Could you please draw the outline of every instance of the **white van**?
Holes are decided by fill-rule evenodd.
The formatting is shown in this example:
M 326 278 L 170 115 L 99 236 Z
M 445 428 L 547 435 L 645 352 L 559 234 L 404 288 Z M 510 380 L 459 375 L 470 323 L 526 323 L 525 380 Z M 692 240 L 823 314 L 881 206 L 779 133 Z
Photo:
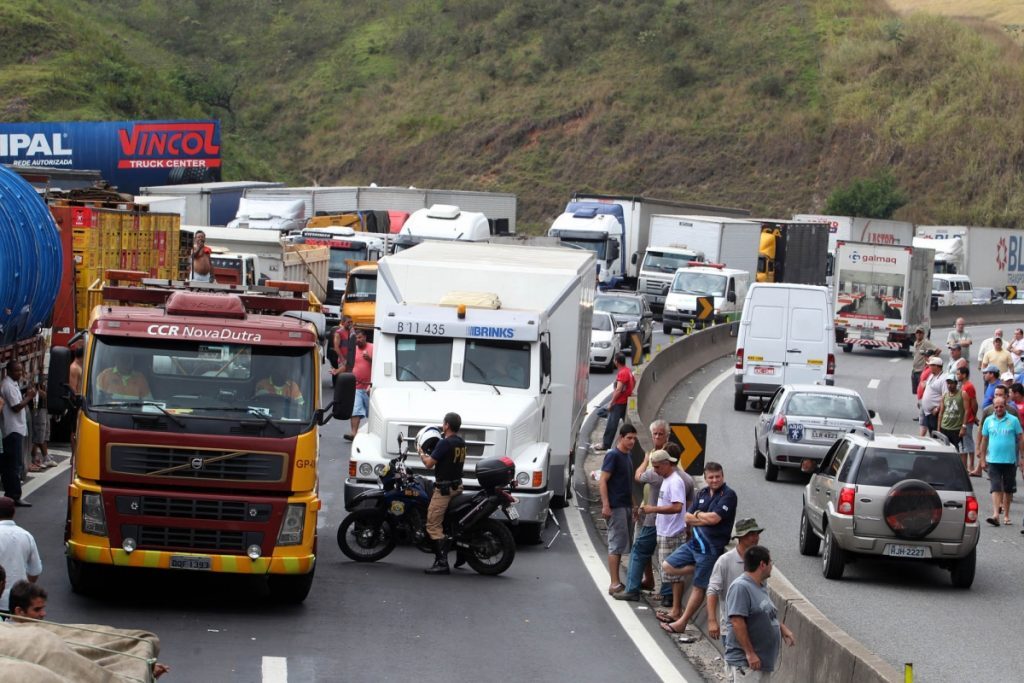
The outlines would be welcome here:
M 769 398 L 782 384 L 833 384 L 835 363 L 834 320 L 827 287 L 780 283 L 754 283 L 750 288 L 744 303 L 738 334 L 736 354 L 734 409 L 744 412 L 749 397 Z
M 739 313 L 751 279 L 748 271 L 726 268 L 720 265 L 691 261 L 688 266 L 677 268 L 665 299 L 662 320 L 664 333 L 669 335 L 674 328 L 682 329 L 695 323 L 698 315 L 697 304 L 698 297 L 713 297 L 713 319 L 715 323 L 731 322 L 739 318 Z
M 932 291 L 932 302 L 936 306 L 969 305 L 973 303 L 973 289 L 970 278 L 966 275 L 948 274 L 934 274 L 933 278 Z

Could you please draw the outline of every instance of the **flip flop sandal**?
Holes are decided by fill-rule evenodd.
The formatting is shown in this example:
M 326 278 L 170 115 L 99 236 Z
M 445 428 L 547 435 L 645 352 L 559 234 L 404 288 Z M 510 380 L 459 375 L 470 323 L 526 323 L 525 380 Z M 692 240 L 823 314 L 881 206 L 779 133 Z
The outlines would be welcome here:
M 675 635 L 680 635 L 684 633 L 684 631 L 678 631 L 673 627 L 671 623 L 663 623 L 658 624 L 662 630 Z
M 1000 526 L 1000 523 L 998 519 L 994 517 L 989 517 L 991 518 L 986 518 L 986 522 L 992 526 L 996 527 Z
M 659 622 L 666 623 L 671 623 L 677 620 L 679 617 L 673 617 L 667 612 L 660 610 L 656 610 L 655 615 Z

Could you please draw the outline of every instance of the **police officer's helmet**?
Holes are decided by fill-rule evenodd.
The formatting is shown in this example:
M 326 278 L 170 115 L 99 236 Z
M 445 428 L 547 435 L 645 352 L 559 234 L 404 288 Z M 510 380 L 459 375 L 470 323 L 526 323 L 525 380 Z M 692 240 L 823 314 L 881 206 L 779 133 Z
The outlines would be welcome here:
M 439 428 L 435 426 L 428 426 L 423 428 L 417 433 L 416 440 L 418 448 L 429 455 L 443 437 L 443 434 Z

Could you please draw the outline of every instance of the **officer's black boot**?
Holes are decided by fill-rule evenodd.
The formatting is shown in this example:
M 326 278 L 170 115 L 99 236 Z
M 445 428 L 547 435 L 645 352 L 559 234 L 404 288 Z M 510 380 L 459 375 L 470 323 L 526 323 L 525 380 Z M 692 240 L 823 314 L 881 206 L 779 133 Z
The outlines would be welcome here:
M 450 574 L 447 556 L 448 554 L 448 543 L 446 539 L 433 541 L 435 552 L 435 559 L 434 563 L 431 567 L 424 570 L 425 574 Z

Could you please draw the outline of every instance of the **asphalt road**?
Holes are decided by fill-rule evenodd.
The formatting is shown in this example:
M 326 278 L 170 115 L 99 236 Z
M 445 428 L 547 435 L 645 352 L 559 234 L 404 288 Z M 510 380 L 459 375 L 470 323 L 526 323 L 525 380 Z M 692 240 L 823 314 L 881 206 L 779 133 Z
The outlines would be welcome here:
M 802 491 L 807 478 L 792 470 L 782 470 L 778 483 L 764 481 L 764 470 L 753 469 L 753 430 L 758 415 L 753 408 L 742 414 L 732 410 L 733 387 L 731 375 L 710 395 L 699 420 L 708 423 L 707 459 L 723 462 L 727 481 L 739 494 L 739 516 L 754 516 L 767 528 L 761 539 L 772 551 L 776 566 L 810 601 L 852 636 L 900 669 L 906 661 L 914 664 L 915 681 L 1013 680 L 1019 661 L 1019 630 L 1012 626 L 1024 609 L 1024 593 L 1016 589 L 1024 572 L 1020 560 L 1024 537 L 1019 533 L 1024 506 L 1021 494 L 1015 497 L 1013 526 L 994 529 L 982 524 L 976 579 L 970 591 L 952 589 L 947 571 L 925 564 L 867 561 L 848 565 L 841 581 L 827 581 L 821 574 L 821 559 L 799 556 L 797 543 Z M 915 401 L 909 390 L 910 360 L 891 352 L 859 352 L 838 354 L 836 384 L 859 390 L 869 408 L 875 408 L 882 422 L 878 431 L 917 434 Z M 701 388 L 732 368 L 731 360 L 723 359 L 700 370 L 683 382 L 664 404 L 661 416 L 675 422 L 685 422 L 688 409 Z M 986 478 L 972 479 L 983 517 L 990 515 L 991 501 Z M 969 328 L 977 344 L 991 334 L 992 326 Z M 937 330 L 931 337 L 940 345 L 949 330 Z M 972 369 L 972 380 L 980 385 L 980 374 Z
M 283 608 L 271 602 L 261 579 L 185 572 L 110 572 L 105 593 L 87 598 L 72 593 L 65 574 L 63 547 L 66 487 L 70 474 L 65 470 L 29 495 L 34 507 L 18 511 L 17 522 L 34 533 L 45 564 L 41 582 L 49 592 L 48 619 L 65 623 L 97 623 L 150 630 L 161 636 L 162 659 L 173 667 L 167 681 L 353 681 L 446 680 L 454 675 L 499 677 L 505 680 L 548 680 L 570 676 L 588 680 L 658 680 L 653 669 L 631 639 L 601 591 L 592 579 L 574 544 L 589 545 L 591 531 L 572 536 L 564 514 L 578 514 L 572 508 L 557 515 L 564 531 L 552 546 L 519 546 L 514 566 L 500 577 L 485 577 L 465 570 L 452 577 L 427 577 L 422 572 L 432 558 L 405 546 L 381 562 L 367 565 L 349 562 L 336 546 L 335 532 L 344 515 L 343 484 L 351 444 L 341 438 L 348 426 L 331 422 L 322 430 L 320 531 L 316 581 L 304 605 Z M 654 642 L 689 681 L 701 680 L 669 640 L 658 636 Z M 614 376 L 597 373 L 591 378 L 591 397 L 610 384 Z M 641 626 L 653 635 L 660 635 L 652 618 Z

